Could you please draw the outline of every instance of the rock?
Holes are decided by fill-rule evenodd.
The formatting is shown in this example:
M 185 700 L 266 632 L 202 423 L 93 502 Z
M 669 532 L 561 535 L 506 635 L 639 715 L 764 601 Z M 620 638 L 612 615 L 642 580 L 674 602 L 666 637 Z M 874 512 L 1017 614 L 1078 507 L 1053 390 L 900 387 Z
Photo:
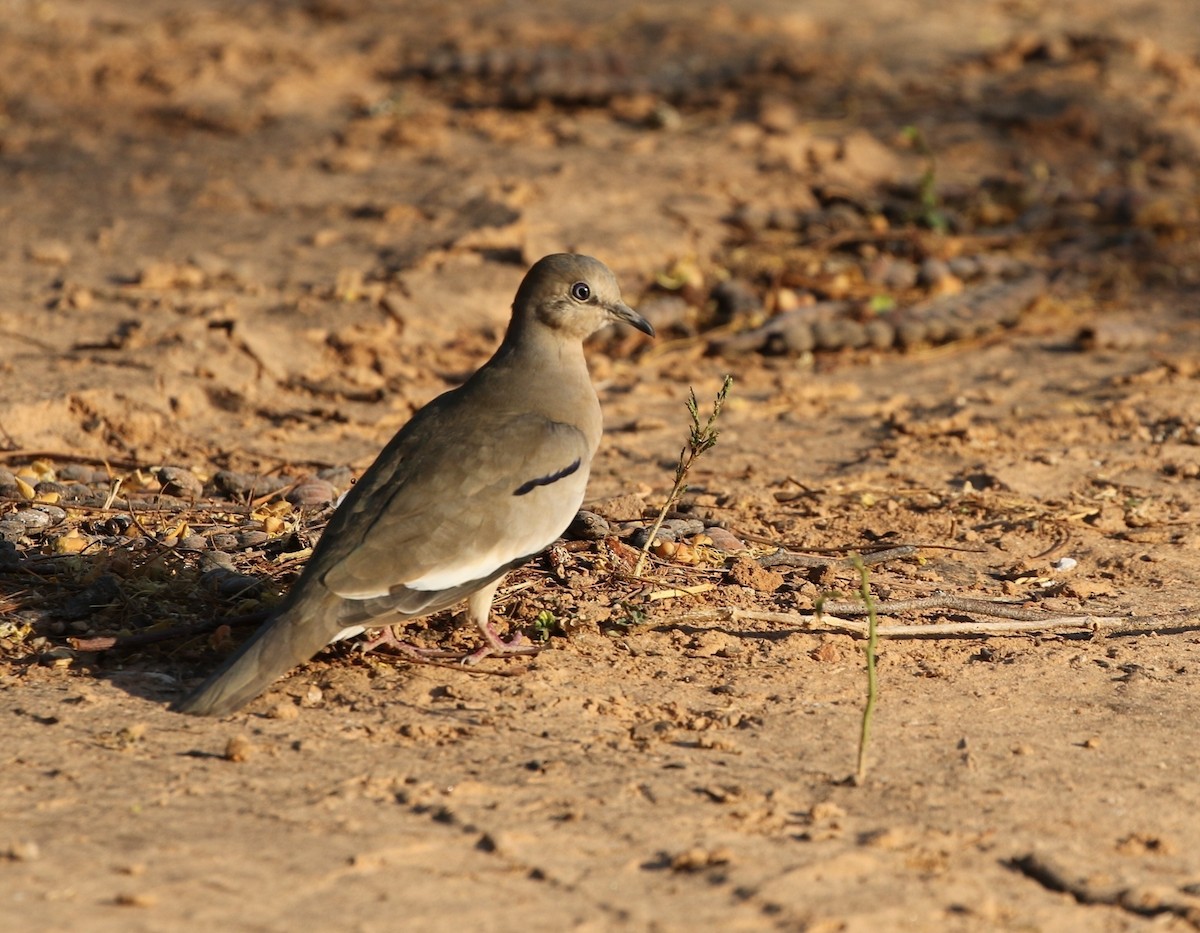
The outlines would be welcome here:
M 191 500 L 197 500 L 203 493 L 203 483 L 193 472 L 186 468 L 170 466 L 165 466 L 158 469 L 155 475 L 162 487 L 165 494 Z
M 33 508 L 28 508 L 12 513 L 7 520 L 21 524 L 26 532 L 39 531 L 50 526 L 50 516 L 44 512 Z
M 602 516 L 590 511 L 580 510 L 568 528 L 565 536 L 574 540 L 599 540 L 609 536 L 612 532 L 610 525 Z
M 259 496 L 277 491 L 290 483 L 290 479 L 274 476 L 265 476 L 221 470 L 213 476 L 212 483 L 218 491 L 232 497 Z
M 218 567 L 203 573 L 200 578 L 200 585 L 226 599 L 256 597 L 262 592 L 262 581 L 257 578 L 231 571 Z
M 725 553 L 746 550 L 748 545 L 727 530 L 719 526 L 708 526 L 704 532 L 711 540 L 711 546 L 717 550 Z
M 50 526 L 55 526 L 66 520 L 67 516 L 66 510 L 58 506 L 46 503 L 35 503 L 31 509 L 42 512 L 46 515 Z
M 338 491 L 330 482 L 312 476 L 300 482 L 284 496 L 286 501 L 300 508 L 318 508 L 332 503 L 339 495 Z
M 236 532 L 236 546 L 239 548 L 251 548 L 260 546 L 268 541 L 269 536 L 265 531 L 249 529 Z
M 749 283 L 739 279 L 728 279 L 717 284 L 712 290 L 710 296 L 715 305 L 716 324 L 725 324 L 736 319 L 750 317 L 762 311 L 763 305 L 761 298 Z

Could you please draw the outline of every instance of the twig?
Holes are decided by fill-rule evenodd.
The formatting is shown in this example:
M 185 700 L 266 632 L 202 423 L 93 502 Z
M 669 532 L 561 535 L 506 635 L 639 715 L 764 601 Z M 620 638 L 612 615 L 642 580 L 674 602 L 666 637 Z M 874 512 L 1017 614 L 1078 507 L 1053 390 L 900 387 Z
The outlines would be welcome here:
M 269 610 L 238 616 L 210 619 L 199 622 L 167 627 L 121 636 L 101 636 L 89 638 L 69 638 L 68 642 L 75 650 L 93 652 L 134 648 L 182 638 L 189 638 L 209 633 L 224 625 L 235 627 L 261 623 L 271 614 Z
M 115 466 L 122 469 L 136 470 L 151 467 L 136 460 L 107 456 L 34 449 L 11 449 L 0 451 L 0 462 L 15 460 L 40 460 L 100 464 L 109 467 Z
M 884 625 L 875 627 L 877 637 L 902 637 L 973 635 L 1006 635 L 1074 628 L 1087 629 L 1116 628 L 1134 622 L 1131 616 L 1101 616 L 1083 614 L 1079 615 L 1041 615 L 1038 620 L 1022 621 Z M 747 622 L 752 621 L 782 624 L 805 630 L 833 630 L 863 636 L 869 632 L 867 623 L 845 619 L 824 612 L 818 615 L 786 612 L 770 612 L 727 607 L 722 609 L 701 610 L 674 617 L 673 622 Z M 883 611 L 884 603 L 876 603 L 876 612 Z M 863 608 L 855 603 L 851 608 L 857 613 Z M 1160 622 L 1153 627 L 1162 628 Z
M 870 566 L 892 560 L 910 556 L 917 553 L 918 547 L 910 545 L 902 545 L 865 554 L 838 558 L 802 554 L 782 549 L 759 558 L 757 562 L 764 568 L 779 566 L 794 566 L 821 569 L 829 567 L 843 567 Z
M 946 609 L 1020 621 L 1038 621 L 1047 617 L 1045 611 L 1023 607 L 1008 602 L 943 594 L 936 594 L 927 597 L 875 602 L 876 612 L 889 614 L 934 609 Z M 860 603 L 847 601 L 826 601 L 822 608 L 834 613 L 849 615 L 862 615 L 868 613 Z

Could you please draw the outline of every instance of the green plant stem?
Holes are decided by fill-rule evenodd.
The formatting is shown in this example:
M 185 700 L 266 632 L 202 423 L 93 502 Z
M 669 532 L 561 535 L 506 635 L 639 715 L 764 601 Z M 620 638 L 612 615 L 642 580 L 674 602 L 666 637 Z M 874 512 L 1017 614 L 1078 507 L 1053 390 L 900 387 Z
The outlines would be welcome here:
M 867 696 L 863 711 L 854 783 L 860 787 L 865 781 L 867 770 L 866 758 L 874 712 L 878 697 L 878 685 L 876 665 L 876 652 L 878 640 L 875 602 L 870 590 L 869 571 L 861 559 L 855 555 L 855 565 L 860 575 L 860 595 L 867 609 L 867 641 L 865 651 L 867 675 Z
M 654 523 L 641 551 L 633 573 L 633 577 L 640 577 L 645 565 L 649 550 L 656 538 L 668 513 L 687 488 L 685 482 L 688 472 L 696 459 L 716 444 L 719 432 L 714 428 L 733 381 L 732 375 L 725 375 L 721 388 L 715 397 L 712 412 L 703 426 L 699 422 L 698 405 L 694 390 L 690 390 L 687 405 L 691 421 L 689 441 L 681 450 L 672 488 Z

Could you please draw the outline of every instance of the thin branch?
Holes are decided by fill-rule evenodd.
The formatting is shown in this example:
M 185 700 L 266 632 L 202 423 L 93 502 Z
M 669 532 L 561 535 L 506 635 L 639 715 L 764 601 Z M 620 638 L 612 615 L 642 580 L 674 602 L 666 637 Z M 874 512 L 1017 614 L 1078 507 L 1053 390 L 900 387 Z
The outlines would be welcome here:
M 876 636 L 898 638 L 929 636 L 982 635 L 1018 634 L 1065 629 L 1091 629 L 1128 627 L 1137 630 L 1132 616 L 1102 616 L 1082 614 L 1078 615 L 1042 615 L 1036 620 L 1019 620 L 1000 622 L 982 622 L 882 625 L 876 628 Z M 785 625 L 804 630 L 834 630 L 864 637 L 868 631 L 868 623 L 846 619 L 825 613 L 815 614 L 758 611 L 728 607 L 719 609 L 695 611 L 674 617 L 672 622 L 764 622 Z M 854 612 L 863 612 L 863 606 L 852 605 Z M 876 611 L 880 612 L 885 604 L 876 603 Z
M 859 557 L 825 557 L 798 553 L 781 549 L 756 560 L 764 568 L 780 566 L 822 569 L 829 567 L 853 568 L 859 565 L 869 566 L 917 554 L 918 546 L 903 545 L 863 554 Z
M 1022 621 L 1037 621 L 1048 617 L 1043 610 L 1028 608 L 1008 602 L 943 594 L 935 594 L 930 596 L 901 600 L 879 601 L 874 605 L 877 612 L 890 614 L 935 609 L 949 610 Z M 854 616 L 867 614 L 867 610 L 857 601 L 826 601 L 822 608 L 834 613 Z

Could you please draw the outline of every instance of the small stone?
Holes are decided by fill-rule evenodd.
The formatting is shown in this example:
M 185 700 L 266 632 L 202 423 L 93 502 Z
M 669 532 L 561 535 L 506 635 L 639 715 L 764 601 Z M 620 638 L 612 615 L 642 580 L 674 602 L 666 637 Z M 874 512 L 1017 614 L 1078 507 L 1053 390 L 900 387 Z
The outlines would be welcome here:
M 670 518 L 663 521 L 662 527 L 671 531 L 676 541 L 703 532 L 705 527 L 701 520 L 689 518 Z
M 226 599 L 252 598 L 260 595 L 262 588 L 262 581 L 257 578 L 218 567 L 203 573 L 200 578 L 200 585 Z
M 718 526 L 711 526 L 705 529 L 705 534 L 710 538 L 710 546 L 721 552 L 727 553 L 746 550 L 747 544 L 727 530 Z
M 637 527 L 631 534 L 628 541 L 629 545 L 635 548 L 644 548 L 650 541 L 651 529 L 646 527 Z M 652 543 L 656 545 L 665 542 L 674 542 L 676 535 L 671 529 L 661 528 L 655 535 Z
M 40 481 L 34 487 L 37 500 L 41 502 L 53 502 L 58 500 L 55 497 L 61 498 L 67 491 L 67 486 L 61 483 L 52 481 Z
M 155 475 L 162 486 L 162 491 L 166 494 L 192 500 L 198 499 L 203 491 L 203 484 L 197 476 L 188 469 L 180 467 L 164 466 L 157 470 Z
M 954 275 L 945 261 L 935 258 L 928 258 L 921 264 L 918 279 L 921 284 L 928 287 L 935 288 Z
M 693 315 L 691 305 L 679 295 L 658 295 L 641 303 L 638 310 L 651 324 L 657 333 L 674 333 L 685 336 L 695 335 L 696 329 L 692 321 Z
M 739 279 L 728 279 L 717 284 L 712 290 L 710 296 L 715 305 L 716 323 L 725 324 L 737 319 L 749 317 L 762 311 L 763 305 L 761 298 L 749 283 Z
M 20 509 L 11 515 L 9 520 L 21 523 L 27 531 L 36 531 L 48 527 L 50 523 L 50 516 L 35 508 Z
M 951 259 L 948 264 L 950 272 L 959 279 L 966 280 L 972 279 L 979 275 L 980 271 L 980 265 L 978 260 L 973 256 L 958 256 Z
M 320 705 L 323 700 L 323 691 L 315 685 L 309 685 L 304 695 L 300 700 L 300 705 L 306 708 L 314 708 Z
M 671 861 L 671 870 L 678 872 L 694 872 L 703 870 L 711 867 L 727 865 L 732 861 L 731 851 L 723 847 L 710 850 L 697 847 L 678 854 Z
M 220 492 L 232 497 L 242 497 L 250 495 L 259 496 L 276 491 L 289 484 L 290 480 L 281 477 L 242 473 L 226 470 L 221 470 L 213 476 L 212 481 L 215 488 Z
M 239 763 L 247 761 L 254 753 L 254 746 L 246 736 L 238 734 L 231 737 L 227 742 L 223 757 L 227 761 Z
M 0 540 L 15 543 L 20 541 L 26 536 L 27 526 L 22 522 L 10 519 L 0 520 Z
M 316 478 L 310 478 L 299 483 L 284 496 L 286 501 L 300 508 L 318 508 L 332 503 L 338 496 L 338 492 L 330 482 Z
M 610 525 L 602 516 L 590 511 L 580 510 L 566 532 L 566 537 L 575 540 L 600 540 L 609 536 L 612 532 Z
M 337 466 L 320 470 L 317 474 L 318 478 L 328 482 L 334 486 L 337 490 L 347 490 L 353 485 L 354 479 L 354 474 L 347 466 Z
M 4 854 L 9 860 L 16 861 L 32 861 L 41 857 L 40 847 L 36 841 L 30 840 L 20 840 L 11 843 Z
M 251 529 L 236 532 L 237 548 L 251 548 L 260 546 L 269 540 L 269 536 L 265 531 Z
M 71 250 L 64 241 L 56 239 L 47 239 L 35 242 L 28 247 L 27 254 L 29 258 L 35 262 L 48 265 L 57 265 L 62 266 L 70 263 L 72 256 Z
M 299 709 L 292 701 L 282 700 L 277 703 L 268 710 L 266 714 L 268 718 L 282 720 L 296 720 L 299 716 Z

